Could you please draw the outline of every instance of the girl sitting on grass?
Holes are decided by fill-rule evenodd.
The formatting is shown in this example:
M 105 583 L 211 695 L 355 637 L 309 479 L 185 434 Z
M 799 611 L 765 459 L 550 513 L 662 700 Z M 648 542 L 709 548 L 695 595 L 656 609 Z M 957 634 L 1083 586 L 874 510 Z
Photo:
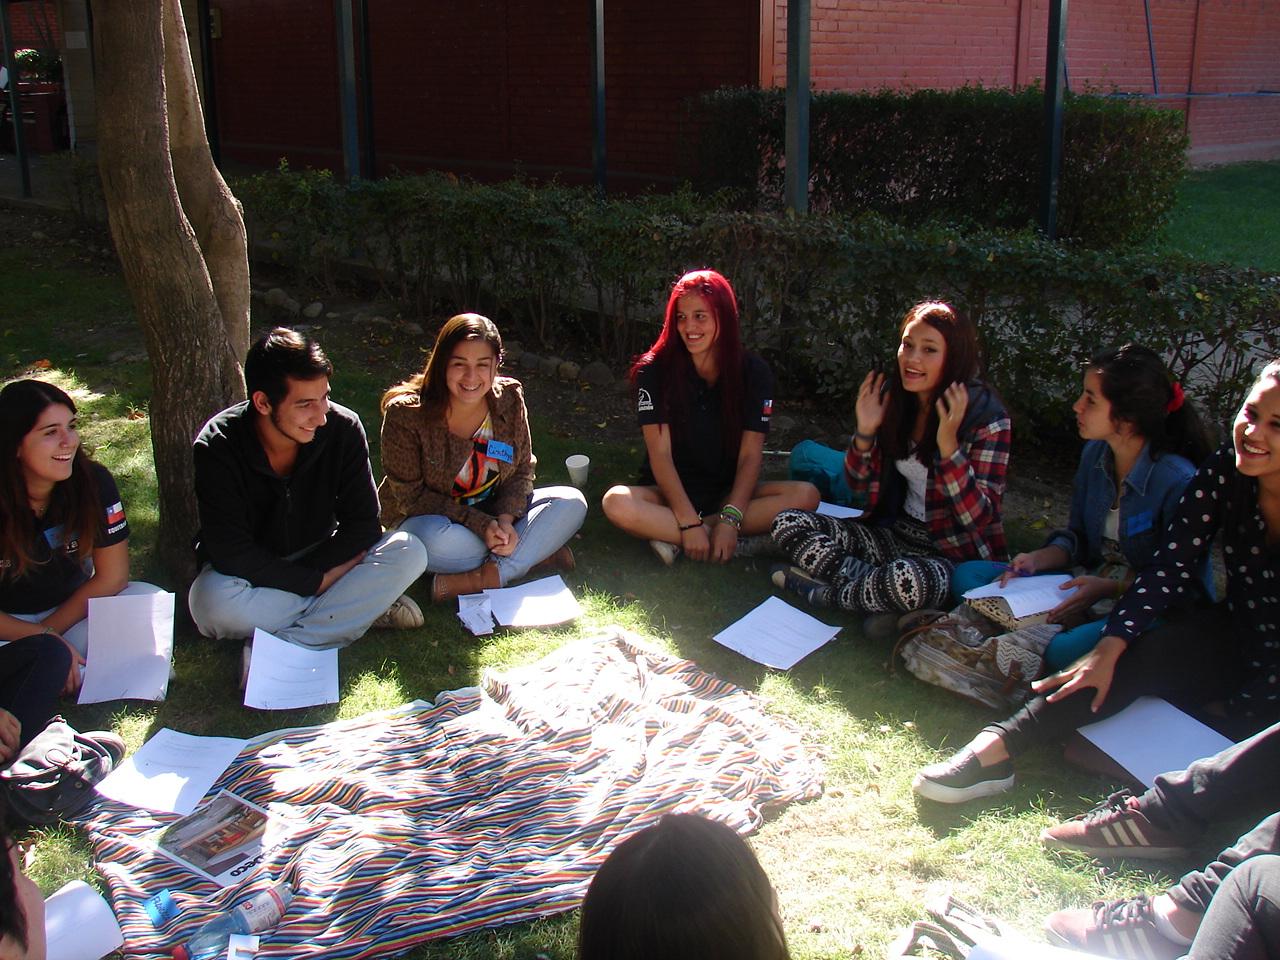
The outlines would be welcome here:
M 1098 353 L 1086 366 L 1082 391 L 1072 407 L 1079 434 L 1086 442 L 1074 480 L 1068 527 L 1052 533 L 1043 547 L 1014 557 L 1010 564 L 979 560 L 962 562 L 953 573 L 953 591 L 959 598 L 965 591 L 994 580 L 1086 566 L 1091 573 L 1068 580 L 1061 589 L 1076 588 L 1076 593 L 1049 612 L 1048 623 L 1078 622 L 1098 602 L 1117 598 L 1150 560 L 1188 481 L 1212 449 L 1212 442 L 1193 406 L 1155 352 L 1133 343 Z M 1052 672 L 1063 668 L 1098 644 L 1106 618 L 1081 623 L 1056 635 L 1044 653 L 1046 666 Z M 1212 596 L 1212 574 L 1207 553 L 1198 565 L 1198 580 Z
M 711 269 L 684 274 L 671 290 L 662 330 L 654 344 L 632 367 L 631 378 L 637 390 L 637 410 L 646 449 L 639 485 L 615 485 L 605 493 L 602 506 L 607 517 L 626 533 L 646 539 L 663 562 L 671 565 L 682 552 L 692 560 L 725 562 L 743 551 L 740 536 L 765 533 L 780 509 L 816 509 L 818 489 L 802 481 L 759 481 L 764 442 L 772 412 L 774 381 L 765 361 L 741 347 L 737 301 L 728 280 Z
M 869 613 L 900 612 L 942 605 L 948 596 L 954 563 L 971 559 L 1001 560 L 1007 553 L 1000 511 L 1010 446 L 1011 422 L 996 392 L 980 379 L 980 354 L 976 327 L 947 303 L 930 301 L 911 307 L 901 323 L 896 365 L 891 373 L 868 372 L 857 394 L 855 431 L 845 458 L 845 473 L 855 498 L 868 504 L 866 516 L 848 520 L 800 510 L 781 511 L 772 525 L 772 540 L 793 565 L 774 568 L 775 585 L 796 592 L 810 603 Z
M 988 726 L 950 759 L 922 769 L 912 785 L 917 795 L 939 802 L 954 803 L 1002 793 L 1015 783 L 1011 759 L 1041 742 L 1117 713 L 1142 695 L 1161 697 L 1195 713 L 1233 739 L 1241 739 L 1280 719 L 1280 362 L 1278 358 L 1265 367 L 1234 421 L 1232 441 L 1206 459 L 1185 489 L 1151 562 L 1141 570 L 1108 617 L 1103 636 L 1093 650 L 1063 670 L 1032 683 L 1037 695 L 1006 721 Z M 1221 532 L 1226 566 L 1226 600 L 1194 610 L 1167 623 L 1157 623 L 1171 608 L 1201 593 L 1199 571 L 1217 533 Z
M 47 382 L 27 379 L 8 383 L 0 393 L 0 532 L 0 640 L 11 642 L 0 648 L 0 705 L 20 721 L 22 745 L 38 734 L 52 714 L 58 691 L 68 696 L 80 687 L 80 671 L 88 646 L 88 605 L 90 598 L 159 591 L 154 585 L 129 582 L 128 521 L 112 473 L 88 457 L 80 443 L 76 407 L 67 393 Z

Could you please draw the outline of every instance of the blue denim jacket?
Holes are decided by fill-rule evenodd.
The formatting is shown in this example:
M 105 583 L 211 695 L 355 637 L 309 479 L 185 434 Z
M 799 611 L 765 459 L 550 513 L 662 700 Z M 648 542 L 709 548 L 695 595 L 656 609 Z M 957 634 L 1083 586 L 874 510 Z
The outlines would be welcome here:
M 1153 461 L 1148 446 L 1144 447 L 1124 483 L 1120 503 L 1120 549 L 1132 568 L 1139 570 L 1149 564 L 1184 489 L 1196 471 L 1195 466 L 1179 455 L 1166 453 Z M 1073 492 L 1068 529 L 1053 531 L 1045 545 L 1061 546 L 1071 556 L 1071 564 L 1093 569 L 1100 563 L 1105 519 L 1115 498 L 1114 457 L 1108 444 L 1100 439 L 1086 442 L 1073 484 Z M 1214 595 L 1209 554 L 1206 550 L 1198 574 L 1209 598 Z

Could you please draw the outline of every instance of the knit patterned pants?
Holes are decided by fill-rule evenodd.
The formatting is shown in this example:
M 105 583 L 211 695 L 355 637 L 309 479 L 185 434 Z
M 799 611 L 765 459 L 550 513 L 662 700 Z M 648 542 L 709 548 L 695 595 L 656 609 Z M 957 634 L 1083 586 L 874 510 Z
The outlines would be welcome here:
M 929 607 L 942 607 L 948 600 L 953 563 L 936 552 L 926 525 L 907 517 L 898 518 L 888 527 L 798 510 L 783 510 L 776 517 L 771 532 L 773 540 L 794 565 L 830 585 L 826 597 L 814 597 L 816 602 L 862 612 L 904 612 Z M 862 563 L 848 563 L 850 556 Z

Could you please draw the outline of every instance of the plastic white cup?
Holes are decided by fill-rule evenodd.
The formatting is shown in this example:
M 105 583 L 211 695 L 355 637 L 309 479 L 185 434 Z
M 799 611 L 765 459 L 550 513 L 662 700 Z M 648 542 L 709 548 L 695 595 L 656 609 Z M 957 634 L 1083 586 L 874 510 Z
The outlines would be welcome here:
M 590 460 L 587 455 L 575 454 L 566 458 L 565 463 L 571 483 L 578 488 L 585 487 L 587 480 Z

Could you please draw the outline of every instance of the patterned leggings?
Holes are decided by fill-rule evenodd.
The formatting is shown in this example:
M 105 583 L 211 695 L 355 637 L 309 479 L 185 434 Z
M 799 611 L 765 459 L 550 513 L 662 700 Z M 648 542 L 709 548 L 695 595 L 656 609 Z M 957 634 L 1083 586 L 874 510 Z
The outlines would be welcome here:
M 810 575 L 829 584 L 826 596 L 814 596 L 815 602 L 862 612 L 904 612 L 929 607 L 941 607 L 947 602 L 953 563 L 938 553 L 924 524 L 904 516 L 886 527 L 799 510 L 783 510 L 776 517 L 771 532 L 773 540 L 790 561 Z

